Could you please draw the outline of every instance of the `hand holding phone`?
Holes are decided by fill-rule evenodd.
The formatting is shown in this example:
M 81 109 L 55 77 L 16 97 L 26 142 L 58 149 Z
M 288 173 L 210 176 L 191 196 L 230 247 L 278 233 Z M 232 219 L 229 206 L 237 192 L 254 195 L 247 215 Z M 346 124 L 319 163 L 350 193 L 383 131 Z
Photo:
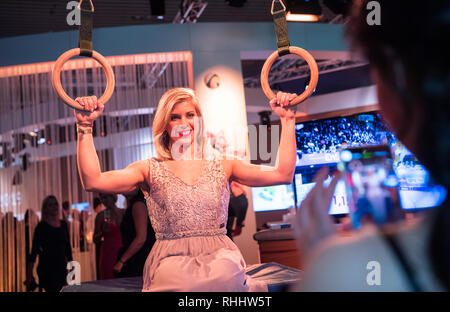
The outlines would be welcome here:
M 297 237 L 297 241 L 300 254 L 305 255 L 322 240 L 336 233 L 336 227 L 332 218 L 328 213 L 330 205 L 337 183 L 340 178 L 339 174 L 333 177 L 328 185 L 324 183 L 325 179 L 328 177 L 329 171 L 328 166 L 320 169 L 314 178 L 315 185 L 311 190 L 303 201 L 296 216 L 294 229 Z
M 340 170 L 344 172 L 345 178 L 347 197 L 349 205 L 353 228 L 357 229 L 361 228 L 362 224 L 367 221 L 373 222 L 379 226 L 383 226 L 390 223 L 402 220 L 404 216 L 400 204 L 398 188 L 398 180 L 393 169 L 393 162 L 389 146 L 384 145 L 350 148 L 342 150 L 340 154 L 341 162 L 338 166 Z

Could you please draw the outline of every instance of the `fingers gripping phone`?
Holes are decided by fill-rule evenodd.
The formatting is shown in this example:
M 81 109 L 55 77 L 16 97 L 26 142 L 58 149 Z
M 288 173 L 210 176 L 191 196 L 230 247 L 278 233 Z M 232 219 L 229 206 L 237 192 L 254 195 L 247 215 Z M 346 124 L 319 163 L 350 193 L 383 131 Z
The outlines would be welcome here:
M 340 162 L 338 166 L 339 170 L 343 171 L 350 214 L 353 228 L 358 229 L 366 222 L 372 222 L 380 226 L 385 225 L 402 220 L 404 216 L 400 203 L 398 187 L 398 180 L 393 168 L 393 160 L 391 155 L 391 151 L 388 145 L 380 145 L 376 146 L 370 146 L 350 148 L 345 149 L 340 152 Z

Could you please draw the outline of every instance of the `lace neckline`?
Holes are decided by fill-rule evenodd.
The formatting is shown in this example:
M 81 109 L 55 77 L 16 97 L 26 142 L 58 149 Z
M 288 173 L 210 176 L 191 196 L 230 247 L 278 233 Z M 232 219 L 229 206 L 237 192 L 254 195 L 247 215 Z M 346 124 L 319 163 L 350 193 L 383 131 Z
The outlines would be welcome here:
M 175 174 L 169 167 L 166 163 L 166 161 L 162 161 L 163 165 L 169 173 L 170 174 L 185 185 L 191 187 L 192 187 L 198 184 L 203 176 L 207 162 L 207 160 L 204 160 L 201 166 L 200 174 L 198 176 L 195 180 L 193 184 L 191 184 L 187 183 Z

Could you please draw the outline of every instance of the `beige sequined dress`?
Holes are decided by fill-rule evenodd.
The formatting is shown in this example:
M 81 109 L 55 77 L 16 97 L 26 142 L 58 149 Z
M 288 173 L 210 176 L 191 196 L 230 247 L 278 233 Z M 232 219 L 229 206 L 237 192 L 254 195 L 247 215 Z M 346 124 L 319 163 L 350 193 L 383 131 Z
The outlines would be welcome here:
M 205 160 L 202 166 L 201 173 L 193 185 L 189 185 L 176 176 L 163 161 L 152 158 L 149 161 L 149 182 L 150 190 L 146 197 L 147 206 L 151 222 L 156 234 L 157 239 L 146 261 L 143 279 L 143 291 L 267 291 L 267 286 L 245 274 L 246 265 L 241 253 L 235 244 L 226 234 L 226 227 L 230 190 L 224 169 L 221 160 Z

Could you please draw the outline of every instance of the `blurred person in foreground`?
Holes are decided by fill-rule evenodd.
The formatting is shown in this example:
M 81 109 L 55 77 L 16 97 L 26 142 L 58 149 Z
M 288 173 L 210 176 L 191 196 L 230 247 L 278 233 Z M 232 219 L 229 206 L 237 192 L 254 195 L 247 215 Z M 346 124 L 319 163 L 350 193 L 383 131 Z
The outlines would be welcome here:
M 443 38 L 450 38 L 450 1 L 435 1 L 432 6 L 396 1 L 379 1 L 381 10 L 381 25 L 371 25 L 366 22 L 370 10 L 367 5 L 369 1 L 355 1 L 347 28 L 347 34 L 354 49 L 360 52 L 369 60 L 373 79 L 376 84 L 381 113 L 400 141 L 417 156 L 436 181 L 446 188 L 450 187 L 450 121 L 449 107 L 450 97 L 449 46 L 444 44 Z M 449 195 L 444 203 L 430 211 L 418 222 L 397 224 L 385 230 L 371 225 L 346 237 L 335 235 L 336 229 L 328 213 L 338 176 L 325 188 L 322 183 L 328 173 L 326 169 L 319 171 L 315 179 L 316 185 L 303 202 L 297 217 L 296 232 L 302 256 L 307 254 L 304 274 L 294 291 L 437 291 L 450 290 L 450 210 Z M 381 281 L 375 284 L 370 281 L 374 260 L 379 264 Z

